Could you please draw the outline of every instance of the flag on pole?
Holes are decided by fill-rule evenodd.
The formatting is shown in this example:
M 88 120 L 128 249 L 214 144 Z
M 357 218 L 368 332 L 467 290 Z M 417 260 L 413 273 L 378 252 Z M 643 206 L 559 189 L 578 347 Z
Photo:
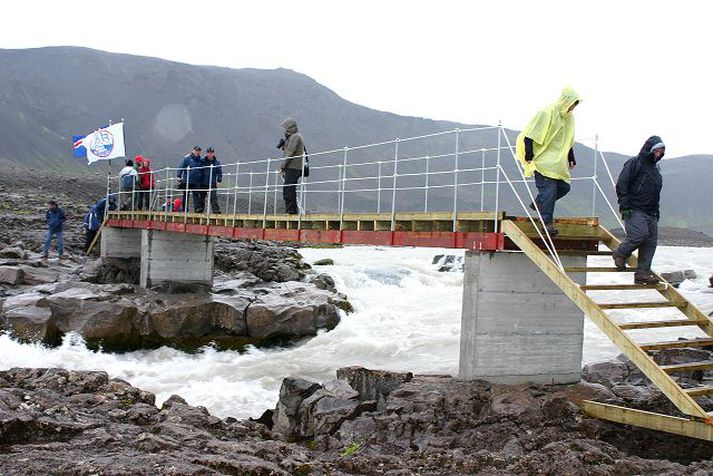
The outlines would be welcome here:
M 125 151 L 123 127 L 123 123 L 119 123 L 110 126 L 106 126 L 96 131 L 85 136 L 73 136 L 74 146 L 74 157 L 79 158 L 87 158 L 89 164 L 101 160 L 109 160 L 115 158 L 125 157 Z

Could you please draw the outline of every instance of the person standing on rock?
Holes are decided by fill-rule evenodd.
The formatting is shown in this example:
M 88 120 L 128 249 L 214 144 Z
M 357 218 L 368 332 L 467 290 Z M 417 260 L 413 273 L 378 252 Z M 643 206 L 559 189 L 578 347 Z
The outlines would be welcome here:
M 196 144 L 190 154 L 186 155 L 183 159 L 177 174 L 179 182 L 178 189 L 184 189 L 183 202 L 184 207 L 188 208 L 188 194 L 192 191 L 194 207 L 194 213 L 202 213 L 204 210 L 205 198 L 205 193 L 202 189 L 204 184 L 205 162 L 201 156 L 202 148 Z
M 56 247 L 59 260 L 62 260 L 63 256 L 63 226 L 66 219 L 64 210 L 58 206 L 58 203 L 54 200 L 50 200 L 48 203 L 49 207 L 46 212 L 47 234 L 43 249 L 43 259 L 47 260 L 53 237 L 56 237 Z
M 208 147 L 206 152 L 205 163 L 209 166 L 204 174 L 205 183 L 204 187 L 209 188 L 209 197 L 208 201 L 210 205 L 210 213 L 219 214 L 221 213 L 219 204 L 217 191 L 219 182 L 221 184 L 223 175 L 221 162 L 217 158 L 213 147 Z
M 305 152 L 304 139 L 298 131 L 297 122 L 291 118 L 287 118 L 281 124 L 285 131 L 284 137 L 278 145 L 278 149 L 284 150 L 283 159 L 279 167 L 284 182 L 283 189 L 283 197 L 285 204 L 285 212 L 288 214 L 298 214 L 298 209 L 296 191 L 296 185 L 302 175 Z
M 629 159 L 624 165 L 617 181 L 616 190 L 621 215 L 624 220 L 626 239 L 613 253 L 615 265 L 620 272 L 626 269 L 626 262 L 634 250 L 638 250 L 638 265 L 633 279 L 636 284 L 656 284 L 661 280 L 651 272 L 651 265 L 657 247 L 660 194 L 663 182 L 658 163 L 665 155 L 665 145 L 659 136 L 651 136 L 645 142 L 638 155 Z
M 576 165 L 573 148 L 575 131 L 575 123 L 572 111 L 582 101 L 574 89 L 564 88 L 559 99 L 552 104 L 539 111 L 517 138 L 517 155 L 524 168 L 525 177 L 534 176 L 538 194 L 534 202 L 529 207 L 539 211 L 547 232 L 551 237 L 559 233 L 553 225 L 555 202 L 569 193 L 571 177 L 570 172 Z

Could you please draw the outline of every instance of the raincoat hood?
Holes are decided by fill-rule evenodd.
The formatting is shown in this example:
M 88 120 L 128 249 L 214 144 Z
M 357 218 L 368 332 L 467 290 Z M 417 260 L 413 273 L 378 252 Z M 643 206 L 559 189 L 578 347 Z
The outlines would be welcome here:
M 556 108 L 562 116 L 570 114 L 569 109 L 576 102 L 581 102 L 581 98 L 575 90 L 566 86 L 562 91 L 560 97 L 555 104 Z
M 140 165 L 140 167 L 145 168 L 150 168 L 150 159 L 138 156 L 137 158 L 137 161 Z M 138 159 L 141 159 L 140 162 Z
M 281 125 L 285 130 L 287 135 L 290 135 L 295 133 L 298 132 L 297 124 L 295 120 L 291 118 L 286 118 L 288 119 L 283 120 L 281 124 Z
M 134 163 L 138 165 L 139 165 L 145 160 L 142 156 L 138 155 L 136 157 L 135 155 Z
M 639 157 L 644 158 L 653 158 L 653 153 L 655 149 L 661 148 L 665 150 L 665 145 L 662 140 L 659 136 L 654 135 L 648 138 L 642 147 L 638 155 Z

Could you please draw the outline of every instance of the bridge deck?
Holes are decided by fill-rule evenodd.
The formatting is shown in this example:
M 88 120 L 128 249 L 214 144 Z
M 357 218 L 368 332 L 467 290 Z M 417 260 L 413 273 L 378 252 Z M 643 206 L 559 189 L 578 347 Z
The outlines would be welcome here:
M 534 229 L 526 217 L 508 217 L 506 212 L 459 212 L 455 215 L 451 212 L 408 212 L 392 213 L 276 215 L 236 214 L 208 214 L 136 211 L 109 212 L 106 225 L 111 227 L 147 229 L 218 236 L 233 239 L 263 239 L 268 240 L 344 244 L 360 244 L 398 246 L 414 246 L 460 248 L 490 251 L 515 248 L 499 230 L 499 223 L 506 219 L 517 220 L 536 237 Z M 558 249 L 569 250 L 592 250 L 596 244 L 598 220 L 595 216 L 578 218 L 564 218 L 555 220 L 556 225 L 566 231 L 570 228 L 580 230 L 578 235 L 563 233 L 562 237 L 557 239 Z M 583 226 L 592 232 L 592 236 L 580 233 Z

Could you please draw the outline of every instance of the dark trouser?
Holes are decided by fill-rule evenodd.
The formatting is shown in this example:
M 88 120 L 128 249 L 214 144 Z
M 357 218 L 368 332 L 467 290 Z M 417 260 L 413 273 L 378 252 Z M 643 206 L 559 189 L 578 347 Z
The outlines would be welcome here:
M 144 210 L 142 209 L 149 210 L 150 208 L 150 190 L 141 190 L 137 192 L 138 198 L 138 210 Z
M 564 181 L 550 178 L 543 175 L 536 171 L 535 174 L 535 181 L 538 192 L 536 199 L 536 203 L 540 211 L 544 224 L 551 224 L 553 220 L 555 202 L 566 195 L 570 190 L 570 185 Z
M 194 208 L 194 213 L 201 213 L 204 211 L 205 207 L 206 191 L 202 190 L 203 186 L 199 185 L 189 185 L 189 189 L 193 192 L 192 193 Z M 184 208 L 188 206 L 185 204 Z M 200 188 L 201 190 L 196 190 Z
M 221 213 L 220 208 L 218 201 L 218 196 L 217 189 L 216 185 L 213 185 L 210 192 L 208 192 L 210 205 L 210 213 L 219 214 Z
M 296 192 L 296 185 L 299 181 L 301 174 L 301 170 L 297 169 L 286 168 L 284 171 L 284 178 L 283 197 L 285 204 L 285 212 L 288 214 L 297 214 L 298 210 Z
M 633 210 L 629 218 L 625 220 L 626 239 L 613 254 L 616 256 L 622 256 L 627 259 L 634 250 L 638 249 L 638 265 L 636 274 L 647 274 L 651 272 L 651 265 L 657 247 L 658 229 L 658 222 L 657 218 L 646 214 L 638 210 Z
M 94 230 L 86 229 L 85 239 L 85 243 L 83 251 L 86 253 L 94 240 L 97 234 L 98 230 Z
M 135 193 L 130 189 L 126 190 L 122 189 L 120 196 L 120 210 L 126 211 L 131 210 L 133 205 L 134 205 L 133 201 Z

